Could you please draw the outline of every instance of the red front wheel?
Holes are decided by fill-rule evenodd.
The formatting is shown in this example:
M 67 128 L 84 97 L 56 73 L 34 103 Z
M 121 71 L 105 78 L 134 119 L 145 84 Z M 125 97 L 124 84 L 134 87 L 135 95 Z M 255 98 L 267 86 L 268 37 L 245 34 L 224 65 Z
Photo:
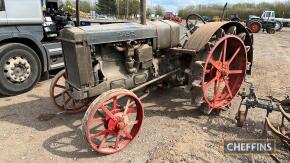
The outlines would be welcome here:
M 144 111 L 143 106 L 139 98 L 132 92 L 127 90 L 121 89 L 117 89 L 106 92 L 100 96 L 92 103 L 87 111 L 82 124 L 83 130 L 86 138 L 89 144 L 96 152 L 104 154 L 112 154 L 117 152 L 125 148 L 137 135 L 141 128 L 144 116 Z

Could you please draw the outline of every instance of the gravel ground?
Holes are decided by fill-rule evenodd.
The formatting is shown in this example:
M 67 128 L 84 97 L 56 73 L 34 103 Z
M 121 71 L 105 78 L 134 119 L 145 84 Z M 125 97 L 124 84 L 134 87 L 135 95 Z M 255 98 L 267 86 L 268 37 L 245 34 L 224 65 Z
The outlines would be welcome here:
M 144 100 L 145 110 L 145 119 L 141 134 L 124 150 L 113 155 L 105 156 L 97 154 L 91 150 L 82 137 L 80 125 L 83 114 L 73 115 L 67 115 L 57 114 L 58 111 L 49 98 L 49 87 L 51 80 L 39 83 L 35 89 L 25 94 L 14 97 L 0 97 L 0 162 L 72 162 L 76 161 L 81 162 L 121 162 L 119 163 L 159 162 L 249 162 L 253 160 L 260 162 L 274 162 L 269 156 L 260 156 L 223 155 L 220 149 L 220 143 L 223 137 L 240 139 L 247 138 L 262 138 L 263 123 L 265 116 L 265 111 L 259 110 L 252 110 L 249 115 L 244 129 L 236 127 L 234 119 L 238 104 L 239 98 L 234 100 L 231 110 L 222 112 L 220 116 L 204 116 L 197 110 L 190 106 L 190 100 L 181 88 L 156 90 L 148 98 Z M 272 95 L 281 99 L 284 95 L 290 94 L 290 79 L 288 76 L 290 73 L 290 29 L 285 29 L 281 32 L 271 35 L 264 33 L 255 34 L 255 54 L 253 75 L 247 79 L 255 84 L 257 94 L 260 96 Z M 277 156 L 282 162 L 287 162 L 290 160 L 289 151 L 282 145 L 280 141 L 277 141 L 278 145 Z M 274 123 L 278 123 L 280 118 L 279 114 L 275 113 L 271 115 L 271 119 Z M 41 121 L 40 116 L 48 117 L 47 121 Z

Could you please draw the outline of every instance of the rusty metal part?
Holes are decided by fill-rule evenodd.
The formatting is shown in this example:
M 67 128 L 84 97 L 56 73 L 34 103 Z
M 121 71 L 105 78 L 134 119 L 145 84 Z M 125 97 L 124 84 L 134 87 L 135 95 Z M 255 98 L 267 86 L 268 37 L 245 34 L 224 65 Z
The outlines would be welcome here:
M 143 84 L 138 86 L 139 87 L 136 87 L 130 90 L 130 91 L 135 92 L 139 90 L 144 88 L 145 87 L 149 85 L 157 82 L 165 78 L 169 77 L 169 76 L 174 74 L 178 72 L 179 71 L 181 70 L 179 69 L 175 69 L 177 70 L 174 70 L 159 77 Z
M 256 93 L 255 95 L 254 87 L 252 83 L 248 83 L 250 86 L 248 93 L 244 88 L 244 92 L 240 93 L 241 98 L 242 98 L 239 109 L 236 116 L 237 124 L 240 127 L 244 126 L 243 125 L 243 120 L 244 118 L 245 120 L 249 110 L 253 108 L 265 109 L 267 112 L 264 127 L 265 125 L 264 131 L 266 132 L 268 128 L 274 135 L 278 136 L 283 143 L 290 149 L 290 134 L 289 129 L 285 126 L 285 121 L 290 121 L 290 114 L 288 109 L 287 111 L 280 105 L 284 104 L 284 106 L 288 104 L 288 98 L 285 98 L 287 99 L 281 101 L 268 95 L 268 99 L 257 98 Z M 273 124 L 270 121 L 268 117 L 270 113 L 274 112 L 272 111 L 280 112 L 282 116 L 281 124 L 279 128 L 275 128 Z M 246 110 L 241 109 L 242 107 L 240 106 L 245 106 Z
M 290 140 L 289 134 L 290 134 L 290 133 L 288 133 L 285 134 L 280 131 L 274 127 L 268 118 L 267 116 L 265 119 L 265 123 L 266 123 L 268 128 L 277 136 L 281 139 L 282 143 L 283 141 L 286 146 L 287 144 L 287 146 L 290 150 L 290 144 L 289 146 Z
M 192 49 L 198 51 L 202 50 L 207 44 L 208 42 L 212 42 L 210 40 L 215 33 L 221 28 L 223 29 L 228 28 L 231 26 L 236 26 L 238 31 L 242 31 L 239 33 L 245 32 L 247 36 L 245 41 L 245 45 L 248 46 L 252 46 L 252 40 L 250 36 L 250 34 L 243 25 L 237 22 L 214 22 L 203 25 L 200 29 L 199 27 L 190 37 L 186 45 L 185 46 L 186 49 Z
M 285 111 L 281 105 L 278 106 L 280 107 L 278 107 L 280 111 L 281 112 L 283 117 L 287 119 L 289 122 L 290 120 L 290 114 L 288 110 L 288 113 Z
M 171 53 L 178 54 L 187 54 L 191 55 L 195 57 L 196 55 L 196 51 L 194 50 L 189 49 L 177 48 L 171 48 L 167 50 L 171 52 Z
M 247 111 L 243 111 L 239 110 L 235 118 L 237 121 L 237 126 L 239 127 L 243 127 L 244 124 L 246 120 L 246 115 L 247 117 L 246 112 Z

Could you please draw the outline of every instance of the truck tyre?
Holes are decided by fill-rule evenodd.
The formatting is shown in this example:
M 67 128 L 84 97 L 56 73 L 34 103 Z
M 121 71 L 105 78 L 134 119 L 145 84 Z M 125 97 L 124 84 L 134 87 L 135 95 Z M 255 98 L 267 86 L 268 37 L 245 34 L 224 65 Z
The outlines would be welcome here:
M 279 31 L 278 32 L 282 30 L 283 26 L 283 23 L 279 21 L 277 21 L 275 27 L 275 31 Z
M 0 49 L 0 94 L 11 96 L 20 94 L 28 91 L 32 89 L 39 80 L 41 76 L 41 63 L 39 58 L 34 50 L 27 46 L 22 44 L 16 43 L 10 43 L 1 46 Z

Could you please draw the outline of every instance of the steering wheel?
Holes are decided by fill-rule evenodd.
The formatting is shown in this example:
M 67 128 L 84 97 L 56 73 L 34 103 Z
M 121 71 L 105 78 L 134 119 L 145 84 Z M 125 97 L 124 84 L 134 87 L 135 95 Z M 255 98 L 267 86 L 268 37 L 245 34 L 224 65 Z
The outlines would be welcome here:
M 205 20 L 199 15 L 197 14 L 191 14 L 187 17 L 186 22 L 186 27 L 189 31 L 190 30 L 196 27 L 198 22 L 198 21 L 202 21 L 203 24 L 206 24 Z

